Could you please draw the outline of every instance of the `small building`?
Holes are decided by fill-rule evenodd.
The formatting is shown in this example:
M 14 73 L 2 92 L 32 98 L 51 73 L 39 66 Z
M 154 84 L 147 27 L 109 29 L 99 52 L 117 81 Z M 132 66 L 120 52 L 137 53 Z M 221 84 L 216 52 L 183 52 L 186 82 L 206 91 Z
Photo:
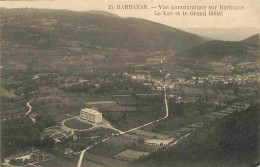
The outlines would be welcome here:
M 72 150 L 68 148 L 65 149 L 65 154 L 69 154 L 73 153 L 73 150 Z
M 231 108 L 227 108 L 219 112 L 223 113 L 230 114 L 234 113 L 235 109 Z
M 31 155 L 33 154 L 29 153 L 22 153 L 24 154 L 19 154 L 9 157 L 5 158 L 5 162 L 8 163 L 10 162 L 10 160 L 22 159 L 24 161 L 26 159 L 31 159 Z
M 77 138 L 77 134 L 74 134 L 73 137 L 73 141 L 76 141 L 78 137 Z
M 93 109 L 87 108 L 83 108 L 85 109 L 81 109 L 80 114 L 80 116 L 81 118 L 94 123 L 101 123 L 102 121 L 102 113 L 101 113 L 98 111 Z
M 204 82 L 204 80 L 203 79 L 199 79 L 198 82 L 198 83 L 203 84 Z
M 145 141 L 145 144 L 149 145 L 153 145 L 164 146 L 169 145 L 172 141 L 173 143 L 174 139 L 163 139 L 165 140 L 159 139 L 153 139 Z
M 186 79 L 184 78 L 177 78 L 177 81 L 182 84 L 184 84 L 186 81 Z
M 129 76 L 129 74 L 125 72 L 124 74 L 123 72 L 123 76 Z

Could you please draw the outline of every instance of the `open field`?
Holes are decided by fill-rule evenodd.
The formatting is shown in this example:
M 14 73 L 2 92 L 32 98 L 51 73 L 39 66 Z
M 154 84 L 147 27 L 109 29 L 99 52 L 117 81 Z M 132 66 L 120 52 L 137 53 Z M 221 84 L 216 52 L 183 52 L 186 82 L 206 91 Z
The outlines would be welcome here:
M 170 137 L 168 136 L 163 134 L 157 133 L 153 133 L 151 132 L 138 129 L 139 130 L 135 130 L 130 133 L 132 133 L 136 135 L 138 135 L 142 136 L 146 138 L 152 138 L 163 139 L 167 139 Z
M 37 163 L 37 165 L 41 165 L 43 167 L 54 167 L 52 166 L 59 167 L 67 167 L 76 166 L 78 159 L 79 155 L 68 155 L 66 156 L 58 157 L 54 159 L 43 162 Z
M 65 151 L 66 148 L 70 148 L 71 149 L 75 152 L 81 151 L 87 147 L 94 144 L 94 143 L 102 140 L 103 139 L 109 137 L 107 136 L 111 136 L 111 134 L 115 132 L 114 130 L 103 128 L 95 128 L 88 131 L 77 131 L 73 134 L 76 134 L 77 138 L 76 140 L 73 140 L 72 136 L 65 139 L 61 139 L 61 142 L 57 143 L 58 148 L 61 150 Z
M 85 154 L 82 164 L 82 166 L 88 166 L 93 167 L 95 166 L 91 166 L 91 162 L 89 166 L 88 162 L 90 161 L 94 162 L 98 164 L 100 164 L 94 167 L 99 167 L 99 165 L 104 165 L 104 167 L 109 167 L 107 166 L 116 167 L 134 167 L 135 165 L 129 162 L 120 160 L 113 158 L 112 158 L 101 156 L 94 154 L 88 152 L 88 153 Z M 144 166 L 139 166 L 142 167 Z
M 126 96 L 124 97 L 113 97 L 113 100 L 117 102 L 119 105 L 126 106 L 133 106 L 141 103 L 139 102 L 141 101 L 139 101 L 134 98 L 130 96 Z
M 122 152 L 121 152 L 118 154 L 114 155 L 115 158 L 126 160 L 131 161 L 133 161 L 143 156 L 145 156 L 149 154 L 148 152 L 143 152 L 131 150 L 129 149 L 130 150 L 126 150 Z
M 86 106 L 90 108 L 92 108 L 92 107 L 97 109 L 98 110 L 102 112 L 109 112 L 109 111 L 113 112 L 128 111 L 126 112 L 130 111 L 134 111 L 138 110 L 134 107 L 128 106 L 122 106 L 118 104 L 114 101 L 97 101 L 93 102 L 86 102 Z
M 69 119 L 71 120 L 67 120 L 65 123 L 66 126 L 73 129 L 88 129 L 94 126 L 91 126 L 93 125 L 83 122 L 82 122 L 76 119 Z
M 145 140 L 150 139 L 152 139 L 152 137 L 148 138 L 141 135 L 123 134 L 125 135 L 117 136 L 113 137 L 105 142 L 99 144 L 91 148 L 89 151 L 90 152 L 97 155 L 108 157 L 112 157 L 128 149 L 134 150 L 135 151 L 148 152 L 152 152 L 158 149 L 160 147 L 158 146 L 146 145 L 144 144 Z
M 136 112 L 104 112 L 103 115 L 110 123 L 121 130 L 127 130 L 132 128 L 137 127 L 144 124 L 152 121 L 156 118 L 160 118 L 164 116 L 165 112 L 164 109 L 157 109 L 159 110 L 154 109 L 151 105 L 151 107 L 147 108 L 147 110 L 140 110 Z
M 28 108 L 25 103 L 27 102 L 24 100 L 9 100 L 6 98 L 1 97 L 1 102 L 0 106 L 1 110 L 1 119 L 4 120 L 8 120 L 14 118 L 19 118 L 25 114 L 28 110 Z
M 9 91 L 3 88 L 1 88 L 0 91 L 0 96 L 3 96 L 7 98 L 14 98 L 14 99 L 19 97 L 13 93 L 15 92 L 13 91 Z
M 162 122 L 160 122 L 154 125 L 145 127 L 144 130 L 153 132 L 154 133 L 162 133 L 169 134 L 170 137 L 174 131 L 177 129 L 181 128 L 185 126 L 199 121 L 202 120 L 203 117 L 199 118 L 201 117 L 169 117 Z
M 96 154 L 104 156 L 108 156 L 109 157 L 119 153 L 129 148 L 133 143 L 137 141 L 136 139 L 131 138 L 123 136 L 115 136 L 117 137 L 113 137 L 109 140 L 105 142 L 101 143 L 98 145 L 90 149 L 90 152 Z
M 148 96 L 150 95 L 143 97 L 136 96 L 136 97 L 127 96 L 119 97 L 113 97 L 113 99 L 116 99 L 117 103 L 123 106 L 131 107 L 135 107 L 137 109 L 136 111 L 128 112 L 101 112 L 103 113 L 103 117 L 107 119 L 113 126 L 119 129 L 124 131 L 144 124 L 152 121 L 159 118 L 163 117 L 165 114 L 165 107 L 163 103 L 162 96 Z

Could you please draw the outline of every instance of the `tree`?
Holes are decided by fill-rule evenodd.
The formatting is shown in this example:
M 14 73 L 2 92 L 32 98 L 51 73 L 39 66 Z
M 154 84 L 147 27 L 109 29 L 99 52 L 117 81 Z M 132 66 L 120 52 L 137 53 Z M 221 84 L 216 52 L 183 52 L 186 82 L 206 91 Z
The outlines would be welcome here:
M 156 124 L 157 118 L 157 114 L 154 114 L 154 126 Z
M 21 159 L 11 159 L 10 162 L 11 166 L 12 165 L 20 166 L 23 165 L 23 160 Z
M 45 148 L 53 148 L 55 144 L 55 143 L 54 139 L 48 136 L 46 136 L 42 141 L 42 147 Z
M 140 138 L 138 138 L 137 142 L 140 144 L 144 144 L 144 139 Z
M 123 112 L 122 119 L 126 121 L 127 121 L 127 119 L 126 112 Z
M 170 114 L 175 115 L 176 105 L 176 98 L 170 98 L 169 101 L 168 105 L 169 111 Z
M 137 94 L 133 92 L 132 94 L 131 92 L 131 97 L 135 98 L 136 99 L 140 98 L 136 95 Z
M 136 147 L 136 143 L 134 142 L 132 142 L 131 147 Z
M 178 116 L 182 116 L 184 113 L 184 103 L 182 102 L 180 103 L 176 103 L 176 107 L 175 114 Z
M 56 123 L 54 119 L 48 114 L 40 114 L 42 115 L 37 115 L 36 118 L 36 124 L 38 128 L 40 131 L 41 133 L 45 128 L 49 127 L 54 126 Z
M 37 126 L 40 132 L 43 132 L 46 127 L 45 126 L 44 122 L 42 121 L 37 121 Z

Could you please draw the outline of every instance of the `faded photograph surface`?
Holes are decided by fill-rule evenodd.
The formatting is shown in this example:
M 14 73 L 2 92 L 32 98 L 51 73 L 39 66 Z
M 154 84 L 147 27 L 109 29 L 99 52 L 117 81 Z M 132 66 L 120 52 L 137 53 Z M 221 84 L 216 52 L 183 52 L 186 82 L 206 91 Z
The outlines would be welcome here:
M 260 0 L 254 0 L 94 0 L 0 0 L 0 115 L 1 129 L 0 166 L 7 167 L 13 166 L 34 167 L 255 167 L 260 166 L 259 147 L 259 129 L 260 49 Z

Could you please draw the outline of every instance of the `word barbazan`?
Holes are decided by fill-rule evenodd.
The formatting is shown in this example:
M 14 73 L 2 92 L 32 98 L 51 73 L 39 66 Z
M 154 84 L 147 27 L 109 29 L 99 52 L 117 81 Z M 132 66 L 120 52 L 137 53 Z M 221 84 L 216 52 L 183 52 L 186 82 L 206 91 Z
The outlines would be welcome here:
M 143 10 L 144 9 L 148 9 L 148 5 L 117 5 L 116 8 L 119 9 L 139 9 Z
M 243 6 L 233 6 L 229 5 L 227 6 L 221 5 L 219 6 L 220 10 L 243 10 L 246 8 Z

